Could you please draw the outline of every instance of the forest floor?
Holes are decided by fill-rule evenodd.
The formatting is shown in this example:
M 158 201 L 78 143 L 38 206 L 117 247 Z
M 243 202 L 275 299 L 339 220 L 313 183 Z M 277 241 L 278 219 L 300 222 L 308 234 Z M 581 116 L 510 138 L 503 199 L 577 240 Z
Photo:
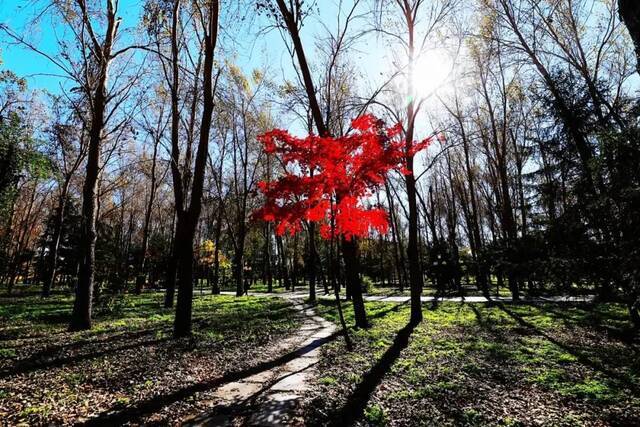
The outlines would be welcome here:
M 221 385 L 268 369 L 271 362 L 286 354 L 290 349 L 277 344 L 297 329 L 306 316 L 297 311 L 289 301 L 275 298 L 238 298 L 226 296 L 197 296 L 194 300 L 194 337 L 175 341 L 171 337 L 174 310 L 162 308 L 163 293 L 146 293 L 140 296 L 128 295 L 96 307 L 93 330 L 72 334 L 66 330 L 72 303 L 72 297 L 58 295 L 45 300 L 35 297 L 0 297 L 0 425 L 30 424 L 70 424 L 83 421 L 96 424 L 119 425 L 128 422 L 175 422 L 195 413 L 202 413 L 221 400 L 214 393 Z
M 0 298 L 0 424 L 71 424 L 77 422 L 96 425 L 144 424 L 229 425 L 347 425 L 351 422 L 364 425 L 473 425 L 640 426 L 640 341 L 629 333 L 625 307 L 613 304 L 593 306 L 575 302 L 499 303 L 445 302 L 424 304 L 425 321 L 415 327 L 406 326 L 410 308 L 407 302 L 366 301 L 371 329 L 350 331 L 356 347 L 348 352 L 341 336 L 334 331 L 338 321 L 335 301 L 320 299 L 315 305 L 303 304 L 300 293 L 253 297 L 196 295 L 194 301 L 194 337 L 175 341 L 170 337 L 174 310 L 162 308 L 163 293 L 149 292 L 139 296 L 125 295 L 96 306 L 94 329 L 76 334 L 65 331 L 72 302 L 71 296 Z M 351 303 L 344 303 L 347 324 L 354 324 Z
M 409 304 L 367 301 L 367 309 L 371 322 L 371 329 L 352 331 L 356 349 L 349 353 L 340 339 L 322 347 L 322 357 L 317 369 L 322 375 L 309 393 L 306 418 L 309 424 L 345 425 L 350 422 L 366 425 L 414 426 L 418 425 L 575 426 L 640 426 L 640 341 L 628 333 L 627 313 L 624 307 L 611 304 L 592 307 L 570 303 L 500 304 L 444 302 L 436 306 L 425 304 L 424 321 L 416 327 L 408 326 Z M 318 311 L 328 319 L 337 322 L 337 311 L 333 302 L 321 299 Z M 351 305 L 345 303 L 347 322 L 353 325 Z

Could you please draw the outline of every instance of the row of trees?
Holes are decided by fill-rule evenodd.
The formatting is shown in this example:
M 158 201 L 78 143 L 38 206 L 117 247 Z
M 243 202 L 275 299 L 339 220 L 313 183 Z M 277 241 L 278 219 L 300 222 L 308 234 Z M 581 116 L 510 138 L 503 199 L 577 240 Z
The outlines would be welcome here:
M 64 32 L 56 53 L 44 51 L 16 30 L 3 25 L 5 38 L 47 58 L 65 78 L 57 94 L 32 94 L 14 74 L 2 73 L 0 136 L 2 163 L 2 278 L 11 290 L 19 281 L 40 281 L 43 296 L 64 285 L 77 289 L 71 329 L 91 328 L 92 303 L 104 293 L 164 286 L 166 307 L 173 306 L 177 289 L 175 336 L 190 334 L 193 285 L 205 282 L 215 294 L 228 283 L 242 296 L 251 282 L 260 279 L 269 291 L 276 285 L 294 288 L 303 280 L 313 300 L 320 284 L 326 293 L 343 281 L 356 309 L 356 325 L 367 327 L 361 283 L 364 274 L 380 284 L 411 290 L 411 322 L 422 320 L 420 297 L 426 280 L 443 291 L 447 286 L 460 290 L 463 276 L 488 297 L 493 283 L 508 287 L 515 300 L 526 294 L 581 292 L 626 302 L 632 319 L 640 326 L 638 223 L 640 199 L 636 47 L 640 46 L 637 6 L 632 2 L 509 0 L 356 0 L 339 2 L 334 16 L 328 16 L 324 5 L 310 1 L 219 2 L 147 1 L 136 24 L 121 28 L 117 1 L 93 2 L 78 0 L 64 4 L 52 3 L 31 25 L 51 18 Z M 342 141 L 358 134 L 351 122 L 369 111 L 389 125 L 399 124 L 397 137 L 403 141 L 396 168 L 358 197 L 361 209 L 380 207 L 388 212 L 388 228 L 362 237 L 321 240 L 317 222 L 304 217 L 295 233 L 288 234 L 251 214 L 265 204 L 264 190 L 286 173 L 305 174 L 312 181 L 322 167 L 292 168 L 285 152 L 264 147 L 259 136 L 288 122 L 294 131 Z M 259 28 L 257 38 L 279 34 L 292 59 L 286 78 L 278 79 L 269 67 L 241 67 L 233 56 L 247 42 L 230 36 L 236 29 Z M 420 79 L 434 78 L 423 61 L 436 43 L 445 43 L 453 60 L 446 79 L 432 92 L 424 93 Z M 384 46 L 390 64 L 379 73 L 362 68 L 355 58 L 373 42 Z M 305 30 L 319 20 L 323 25 L 313 41 Z M 332 226 L 333 211 L 316 218 L 322 226 Z M 438 135 L 427 151 L 419 141 Z M 295 201 L 311 199 L 309 192 L 301 192 Z M 329 196 L 338 205 L 341 195 Z

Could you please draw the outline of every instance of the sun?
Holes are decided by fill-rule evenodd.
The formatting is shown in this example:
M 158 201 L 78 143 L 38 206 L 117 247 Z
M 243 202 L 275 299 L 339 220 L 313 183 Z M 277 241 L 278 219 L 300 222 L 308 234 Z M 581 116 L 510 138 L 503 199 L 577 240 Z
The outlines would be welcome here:
M 413 79 L 413 85 L 415 92 L 417 98 L 425 98 L 442 91 L 450 87 L 453 73 L 453 61 L 444 49 L 435 49 L 425 52 L 417 58 L 414 68 Z

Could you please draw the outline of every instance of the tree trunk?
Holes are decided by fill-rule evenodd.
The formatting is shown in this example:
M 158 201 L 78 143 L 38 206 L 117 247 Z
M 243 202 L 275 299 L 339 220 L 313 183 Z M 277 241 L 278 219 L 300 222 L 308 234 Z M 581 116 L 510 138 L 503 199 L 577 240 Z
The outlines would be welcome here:
M 83 193 L 83 201 L 80 248 L 82 256 L 76 290 L 76 294 L 70 326 L 71 331 L 91 329 L 91 316 L 94 281 L 96 234 L 96 194 L 99 169 L 101 131 L 92 129 L 88 155 L 86 175 Z M 96 126 L 96 120 L 92 126 Z
M 293 259 L 292 272 L 292 291 L 295 291 L 295 289 L 298 285 L 299 274 L 298 251 L 298 246 L 299 237 L 297 233 L 294 237 Z
M 405 15 L 408 37 L 408 48 L 407 93 L 409 100 L 407 107 L 407 119 L 405 140 L 406 166 L 408 173 L 405 178 L 409 211 L 408 244 L 407 250 L 409 270 L 411 310 L 410 321 L 413 325 L 421 322 L 423 318 L 421 300 L 421 295 L 423 287 L 423 279 L 418 248 L 418 215 L 416 189 L 416 185 L 414 173 L 414 155 L 411 151 L 414 145 L 415 115 L 415 92 L 413 86 L 414 64 L 414 35 L 415 15 L 407 9 L 407 4 L 405 1 Z
M 245 228 L 244 218 L 240 223 L 234 257 L 233 264 L 233 274 L 236 285 L 236 296 L 239 297 L 245 294 L 244 277 L 244 253 L 246 226 Z
M 169 308 L 173 307 L 174 301 L 176 282 L 176 277 L 178 265 L 177 257 L 177 253 L 173 251 L 168 262 L 165 283 L 165 294 L 164 307 Z
M 280 277 L 281 284 L 284 283 L 285 290 L 289 290 L 291 287 L 290 279 L 289 275 L 289 271 L 286 260 L 286 255 L 284 249 L 284 244 L 281 236 L 276 235 L 276 243 L 278 250 L 279 255 Z
M 423 320 L 421 298 L 423 282 L 418 251 L 418 215 L 416 197 L 415 179 L 412 172 L 406 176 L 407 197 L 409 204 L 409 238 L 407 252 L 409 264 L 411 310 L 410 321 L 413 325 L 419 323 Z M 407 161 L 410 166 L 409 170 L 413 171 L 413 157 Z
M 187 336 L 191 334 L 192 318 L 193 280 L 193 262 L 194 258 L 193 245 L 193 240 L 195 232 L 195 225 L 192 218 L 186 218 L 187 224 L 182 225 L 179 217 L 178 222 L 178 229 L 181 230 L 181 234 L 176 234 L 176 253 L 178 257 L 178 262 L 180 267 L 178 273 L 178 291 L 174 324 L 174 336 L 177 338 Z
M 46 276 L 43 281 L 42 297 L 49 297 L 55 281 L 57 265 L 57 260 L 63 224 L 69 183 L 70 181 L 66 179 L 61 193 L 55 219 L 54 232 L 49 250 L 49 264 L 46 270 Z
M 89 133 L 89 147 L 87 159 L 87 167 L 82 195 L 82 219 L 80 243 L 80 252 L 83 256 L 78 275 L 78 281 L 69 330 L 78 331 L 91 328 L 91 315 L 93 292 L 93 285 L 95 270 L 97 196 L 98 176 L 100 172 L 100 148 L 102 144 L 102 134 L 105 124 L 104 120 L 107 101 L 107 78 L 109 65 L 111 58 L 111 45 L 115 36 L 117 28 L 114 11 L 109 6 L 107 36 L 101 52 L 102 60 L 97 88 L 93 95 L 91 122 L 91 129 Z
M 309 222 L 309 227 L 308 231 L 309 235 L 309 258 L 308 262 L 309 282 L 309 302 L 316 302 L 316 270 L 317 254 L 315 238 L 315 222 Z
M 394 203 L 389 185 L 385 180 L 385 187 L 387 198 L 389 205 L 389 211 L 391 223 L 392 238 L 393 248 L 394 262 L 396 269 L 398 281 L 398 287 L 401 294 L 404 290 L 404 262 L 403 251 L 400 245 L 398 229 L 396 218 Z
M 173 219 L 176 223 L 172 245 L 172 250 L 167 268 L 165 284 L 166 289 L 165 300 L 165 308 L 173 308 L 176 282 L 176 275 L 179 268 L 177 245 L 179 245 L 177 236 L 181 235 L 180 229 L 182 222 L 179 218 L 183 215 L 184 204 L 183 183 L 182 176 L 179 165 L 180 161 L 179 134 L 180 118 L 179 95 L 179 62 L 178 33 L 180 14 L 180 0 L 174 0 L 172 11 L 171 46 L 171 69 L 172 73 L 170 86 L 171 100 L 171 159 L 170 164 L 174 194 L 175 215 Z
M 114 6 L 112 2 L 107 2 L 107 26 L 104 44 L 100 48 L 100 52 L 92 52 L 100 60 L 97 78 L 97 84 L 92 96 L 91 127 L 89 134 L 89 142 L 85 180 L 83 188 L 83 198 L 80 246 L 80 252 L 83 256 L 81 261 L 74 305 L 69 328 L 73 331 L 91 329 L 92 299 L 93 295 L 95 262 L 97 203 L 97 184 L 100 171 L 100 154 L 103 130 L 105 126 L 105 111 L 108 100 L 107 91 L 108 72 L 111 60 L 112 44 L 115 39 L 119 23 L 116 19 Z M 89 17 L 85 14 L 84 18 L 86 26 L 90 27 Z
M 31 214 L 33 210 L 37 192 L 37 181 L 33 186 L 33 190 L 31 193 L 29 204 L 25 215 L 20 224 L 20 230 L 18 234 L 18 240 L 10 263 L 11 267 L 11 272 L 9 276 L 8 293 L 11 294 L 16 283 L 18 275 L 19 275 L 22 262 L 21 256 L 24 250 L 27 246 L 28 237 L 30 229 L 30 222 Z
M 173 307 L 174 301 L 176 281 L 176 276 L 178 267 L 177 252 L 176 248 L 178 231 L 178 224 L 175 213 L 172 220 L 175 224 L 173 232 L 173 239 L 171 243 L 171 252 L 168 260 L 167 261 L 167 266 L 165 278 L 165 294 L 164 307 L 169 308 Z
M 146 209 L 143 230 L 143 239 L 141 251 L 141 259 L 138 272 L 136 279 L 136 286 L 135 293 L 139 295 L 142 291 L 146 280 L 146 275 L 145 270 L 148 250 L 149 230 L 150 232 L 151 217 L 155 198 L 156 188 L 156 165 L 158 146 L 160 139 L 156 136 L 153 152 L 151 173 L 150 194 Z
M 345 262 L 346 286 L 350 293 L 353 303 L 355 322 L 356 327 L 363 328 L 368 328 L 368 323 L 364 303 L 361 283 L 359 275 L 358 248 L 358 244 L 355 238 L 349 240 L 342 236 L 341 242 L 344 262 Z
M 637 57 L 637 68 L 640 73 L 640 2 L 637 0 L 619 0 L 618 3 L 620 19 L 621 18 L 628 30 L 634 43 Z
M 218 207 L 218 213 L 216 221 L 215 235 L 214 262 L 214 272 L 212 293 L 216 295 L 220 294 L 220 261 L 219 263 L 220 252 L 219 248 L 220 242 L 222 223 L 222 199 Z
M 272 261 L 272 249 L 271 230 L 270 223 L 266 223 L 265 228 L 265 242 L 264 265 L 264 280 L 266 281 L 267 289 L 269 293 L 273 292 L 273 284 Z
M 189 208 L 184 217 L 178 218 L 178 222 L 185 221 L 184 230 L 184 240 L 179 243 L 181 249 L 180 253 L 179 288 L 174 327 L 174 337 L 178 338 L 191 335 L 193 286 L 193 246 L 196 227 L 201 213 L 204 178 L 208 153 L 208 146 L 214 106 L 214 84 L 213 79 L 214 53 L 217 40 L 219 5 L 218 0 L 212 0 L 209 4 L 208 27 L 205 31 L 203 81 L 203 97 L 202 116 L 200 128 L 200 135 L 196 157 Z

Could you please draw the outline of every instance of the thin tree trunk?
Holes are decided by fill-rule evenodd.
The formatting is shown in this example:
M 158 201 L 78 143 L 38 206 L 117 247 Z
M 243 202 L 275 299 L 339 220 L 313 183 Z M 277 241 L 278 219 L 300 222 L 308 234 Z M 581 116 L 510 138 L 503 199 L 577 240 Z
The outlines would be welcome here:
M 8 293 L 11 294 L 16 283 L 17 277 L 19 274 L 21 263 L 21 255 L 27 245 L 25 242 L 27 241 L 30 227 L 29 224 L 37 192 L 37 182 L 34 183 L 28 207 L 23 219 L 20 224 L 21 225 L 20 230 L 18 235 L 18 239 L 12 259 L 11 266 L 11 271 L 8 286 Z
M 407 250 L 409 269 L 411 311 L 410 320 L 412 324 L 420 323 L 423 318 L 421 300 L 422 289 L 424 285 L 418 249 L 418 215 L 415 178 L 414 173 L 414 156 L 412 152 L 415 126 L 415 95 L 413 85 L 414 63 L 414 23 L 415 15 L 411 12 L 405 9 L 405 17 L 408 35 L 408 76 L 407 81 L 409 101 L 407 107 L 407 120 L 405 140 L 406 160 L 406 167 L 408 171 L 405 180 L 409 208 L 408 229 L 408 245 Z
M 66 206 L 67 197 L 70 180 L 69 178 L 65 178 L 56 213 L 54 227 L 54 232 L 49 249 L 49 264 L 46 270 L 46 276 L 43 281 L 42 297 L 49 297 L 54 284 L 56 275 L 58 254 L 62 232 L 62 228 L 64 220 L 64 214 Z
M 236 286 L 236 296 L 239 297 L 245 294 L 244 275 L 244 250 L 246 234 L 246 225 L 245 225 L 244 216 L 239 222 L 239 227 L 233 263 L 233 273 Z
M 146 279 L 145 269 L 148 252 L 148 244 L 151 219 L 155 198 L 157 183 L 156 172 L 157 154 L 160 138 L 156 136 L 153 152 L 151 173 L 150 194 L 146 209 L 143 230 L 143 239 L 141 251 L 141 259 L 136 280 L 136 294 L 140 294 L 144 286 Z
M 280 271 L 281 283 L 284 282 L 284 286 L 287 291 L 291 288 L 291 284 L 289 275 L 289 271 L 287 263 L 286 256 L 284 249 L 284 244 L 281 236 L 276 235 L 276 244 L 278 248 L 278 252 L 280 257 L 279 262 L 280 267 Z
M 222 206 L 222 201 L 220 201 L 218 208 L 218 214 L 216 220 L 215 234 L 214 238 L 215 242 L 214 255 L 214 272 L 212 293 L 216 295 L 220 294 L 220 261 L 219 263 L 220 251 L 219 249 L 221 233 L 222 225 L 222 215 L 223 211 Z
M 98 55 L 100 60 L 97 86 L 92 96 L 91 127 L 89 134 L 89 142 L 85 180 L 83 188 L 83 197 L 80 251 L 83 257 L 81 261 L 74 305 L 69 328 L 73 331 L 90 329 L 92 324 L 92 301 L 94 284 L 95 262 L 97 203 L 97 186 L 100 169 L 100 153 L 105 123 L 105 112 L 108 100 L 107 91 L 108 72 L 111 60 L 112 44 L 115 39 L 119 22 L 116 20 L 113 2 L 107 1 L 107 27 L 105 41 L 99 52 L 94 52 L 94 55 Z M 90 26 L 89 17 L 84 16 L 85 24 Z
M 265 278 L 267 286 L 267 292 L 273 292 L 273 285 L 272 260 L 272 251 L 271 230 L 270 223 L 267 222 L 265 226 L 265 258 L 264 262 L 265 268 Z
M 316 270 L 317 254 L 315 236 L 315 222 L 309 222 L 309 227 L 308 231 L 309 237 L 309 259 L 308 263 L 309 281 L 309 302 L 316 302 Z
M 390 189 L 389 184 L 385 181 L 385 188 L 388 201 L 391 225 L 394 261 L 398 278 L 398 286 L 401 294 L 404 290 L 404 263 L 403 252 L 399 240 L 399 236 L 394 203 Z
M 176 281 L 176 277 L 178 265 L 176 247 L 176 237 L 178 234 L 176 215 L 174 214 L 172 222 L 176 223 L 172 227 L 172 234 L 171 251 L 167 263 L 167 267 L 165 275 L 165 291 L 164 308 L 170 308 L 174 305 Z
M 179 268 L 178 261 L 178 254 L 177 250 L 178 240 L 177 236 L 181 235 L 180 229 L 182 225 L 180 218 L 183 214 L 184 206 L 184 191 L 182 175 L 180 171 L 179 129 L 180 123 L 179 90 L 179 62 L 178 33 L 180 14 L 180 0 L 174 0 L 172 10 L 171 45 L 171 80 L 170 84 L 171 104 L 171 159 L 170 164 L 174 196 L 175 214 L 173 219 L 175 223 L 174 237 L 172 246 L 172 250 L 167 268 L 165 283 L 166 287 L 165 302 L 165 308 L 173 307 L 176 283 L 176 275 Z
M 416 196 L 415 179 L 412 172 L 406 176 L 407 195 L 409 207 L 409 239 L 407 251 L 409 265 L 411 304 L 411 310 L 410 323 L 415 324 L 419 323 L 423 320 L 421 298 L 423 284 L 422 274 L 418 252 L 418 216 L 416 200 Z M 413 157 L 407 159 L 408 169 L 413 172 Z

